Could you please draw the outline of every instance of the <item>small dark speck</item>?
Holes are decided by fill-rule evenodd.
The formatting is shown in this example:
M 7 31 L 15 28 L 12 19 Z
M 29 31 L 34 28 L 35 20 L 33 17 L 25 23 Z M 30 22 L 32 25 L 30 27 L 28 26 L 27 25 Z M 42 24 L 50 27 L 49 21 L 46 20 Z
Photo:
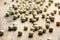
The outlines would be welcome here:
M 4 2 L 4 5 L 8 4 L 6 3 L 8 2 Z
M 13 2 L 14 0 L 11 1 Z

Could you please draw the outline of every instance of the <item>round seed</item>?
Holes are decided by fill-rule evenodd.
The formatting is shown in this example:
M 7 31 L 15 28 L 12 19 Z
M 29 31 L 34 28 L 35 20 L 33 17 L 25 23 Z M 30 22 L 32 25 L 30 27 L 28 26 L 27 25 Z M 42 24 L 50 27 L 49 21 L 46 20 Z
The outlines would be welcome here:
M 53 32 L 53 28 L 49 28 L 49 32 L 52 33 Z
M 3 36 L 3 33 L 4 32 L 0 31 L 0 37 Z
M 8 4 L 6 3 L 8 2 L 4 2 L 4 5 Z
M 39 31 L 41 28 L 42 30 L 42 26 L 38 26 Z
M 54 22 L 55 17 L 54 19 L 54 17 L 49 17 L 50 21 L 53 22 Z
M 14 0 L 11 1 L 14 2 Z
M 45 25 L 46 29 L 49 29 L 49 25 L 47 24 Z
M 50 23 L 50 20 L 48 19 L 45 21 L 48 23 Z
M 17 18 L 21 17 L 20 16 L 20 14 L 17 14 Z
M 18 37 L 21 37 L 22 36 L 22 32 L 20 30 L 18 33 Z
M 31 27 L 30 30 L 34 32 L 35 32 L 35 28 L 33 27 Z
M 44 8 L 44 12 L 48 11 L 46 10 L 48 9 Z
M 8 31 L 12 31 L 13 29 L 10 25 L 8 28 Z
M 54 15 L 55 14 L 58 12 L 56 10 L 52 10 L 54 11 Z
M 34 17 L 38 22 L 39 18 L 38 16 L 37 16 Z
M 37 15 L 38 14 L 42 13 L 42 10 L 38 10 L 40 11 L 37 11 Z
M 9 13 L 6 13 L 5 17 L 9 17 Z
M 9 11 L 10 15 L 14 15 L 14 12 L 10 12 Z
M 29 22 L 33 23 L 36 22 L 36 19 L 32 18 L 30 18 Z
M 51 12 L 51 15 L 54 16 L 54 13 Z
M 46 29 L 44 27 L 43 32 L 44 33 L 46 33 Z
M 43 13 L 42 16 L 43 20 L 45 17 L 45 15 Z
M 60 12 L 59 10 L 59 14 L 60 16 Z
M 21 22 L 23 23 L 27 21 L 28 21 L 28 17 L 24 16 L 26 17 L 21 17 Z
M 38 32 L 38 35 L 42 35 L 43 34 L 43 30 L 41 28 Z
M 32 38 L 33 36 L 33 31 L 30 31 L 29 34 L 29 38 Z
M 27 31 L 28 29 L 28 27 L 26 26 L 24 26 L 24 31 Z
M 13 20 L 16 20 L 17 19 L 17 15 L 14 15 L 13 18 Z
M 49 16 L 49 14 L 45 14 L 48 16 Z
M 16 31 L 17 29 L 17 27 L 15 26 L 13 26 L 13 31 Z

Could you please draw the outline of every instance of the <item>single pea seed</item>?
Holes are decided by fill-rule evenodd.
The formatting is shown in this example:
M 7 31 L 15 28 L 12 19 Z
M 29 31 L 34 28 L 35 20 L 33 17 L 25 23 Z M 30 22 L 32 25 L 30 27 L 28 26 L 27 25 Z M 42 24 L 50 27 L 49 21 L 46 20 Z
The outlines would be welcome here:
M 45 14 L 48 16 L 49 16 L 49 14 Z
M 9 32 L 13 30 L 13 28 L 9 26 L 8 29 Z
M 36 19 L 32 18 L 30 18 L 29 22 L 33 23 L 36 22 Z
M 48 11 L 46 10 L 48 9 L 44 8 L 44 12 Z
M 11 1 L 14 2 L 14 0 Z
M 5 17 L 9 17 L 9 13 L 6 13 Z
M 46 33 L 46 29 L 43 29 L 43 33 Z
M 49 28 L 49 32 L 52 33 L 53 32 L 53 28 Z
M 22 36 L 22 32 L 20 30 L 18 33 L 18 37 L 21 37 Z
M 54 16 L 54 13 L 51 12 L 51 15 Z
M 39 30 L 42 29 L 42 26 L 38 26 Z
M 17 19 L 17 15 L 14 15 L 13 18 L 13 20 L 16 20 Z
M 2 37 L 3 36 L 3 32 L 1 30 L 0 32 L 0 37 Z
M 42 13 L 42 19 L 46 18 L 45 17 L 44 13 L 43 15 Z
M 60 12 L 59 10 L 59 14 L 60 16 Z
M 14 15 L 14 12 L 10 12 L 9 11 L 10 15 Z
M 55 17 L 54 19 L 54 17 L 49 17 L 50 21 L 53 22 L 54 22 Z
M 30 31 L 29 34 L 29 38 L 32 38 L 33 36 L 33 31 Z
M 27 31 L 28 29 L 28 27 L 24 26 L 24 31 Z
M 43 34 L 43 30 L 41 28 L 38 32 L 38 34 L 39 36 Z
M 48 19 L 47 18 L 46 23 L 49 23 L 50 25 L 50 19 Z
M 49 25 L 47 24 L 45 25 L 46 29 L 49 29 Z
M 58 12 L 56 10 L 52 10 L 54 11 L 54 15 L 55 14 Z
M 35 28 L 33 27 L 29 29 L 31 30 L 29 31 L 31 31 L 35 32 Z
M 13 26 L 13 31 L 16 31 L 17 29 L 17 27 L 15 26 Z
M 4 5 L 8 4 L 6 3 L 8 2 L 4 2 Z

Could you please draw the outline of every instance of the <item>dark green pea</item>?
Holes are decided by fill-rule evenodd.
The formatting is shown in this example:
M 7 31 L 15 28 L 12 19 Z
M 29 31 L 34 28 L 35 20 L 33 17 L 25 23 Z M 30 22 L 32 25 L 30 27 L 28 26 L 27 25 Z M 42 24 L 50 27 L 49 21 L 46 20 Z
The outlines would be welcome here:
M 4 2 L 4 5 L 8 4 L 6 3 L 8 2 Z
M 9 17 L 9 13 L 6 13 L 5 17 Z
M 29 32 L 29 38 L 32 38 L 33 36 L 33 32 Z
M 46 33 L 46 29 L 43 29 L 43 33 Z
M 49 29 L 49 25 L 45 25 L 46 29 Z
M 49 32 L 52 33 L 53 32 L 53 28 L 49 28 Z
M 42 13 L 42 19 L 46 18 L 45 17 L 44 13 L 43 15 Z
M 16 20 L 17 18 L 17 16 L 13 16 L 13 20 Z
M 13 31 L 16 31 L 17 29 L 17 27 L 13 26 Z
M 19 31 L 18 33 L 18 37 L 21 37 L 22 36 L 22 32 Z
M 39 36 L 43 34 L 43 30 L 39 30 L 38 33 Z
M 54 22 L 55 17 L 54 19 L 54 17 L 49 17 L 50 21 L 53 22 Z
M 27 31 L 28 29 L 28 27 L 24 26 L 24 31 Z
M 0 31 L 0 37 L 3 36 L 3 33 L 4 32 Z
M 12 31 L 14 29 L 12 27 L 8 27 L 8 31 Z

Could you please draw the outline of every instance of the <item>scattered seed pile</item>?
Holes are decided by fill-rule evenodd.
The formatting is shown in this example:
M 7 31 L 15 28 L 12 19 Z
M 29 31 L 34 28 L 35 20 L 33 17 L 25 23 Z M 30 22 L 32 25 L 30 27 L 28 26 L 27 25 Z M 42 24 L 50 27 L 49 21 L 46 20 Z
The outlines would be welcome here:
M 48 9 L 54 2 L 53 0 L 48 0 L 48 4 L 44 6 L 46 7 L 43 8 L 44 4 L 46 1 L 47 0 L 23 0 L 19 1 L 21 0 L 17 0 L 15 1 L 13 0 L 11 1 L 16 3 L 17 4 L 12 4 L 9 8 L 9 10 L 7 11 L 5 16 L 3 17 L 8 18 L 11 16 L 12 16 L 12 21 L 15 21 L 19 19 L 20 21 L 21 19 L 21 23 L 26 23 L 27 21 L 33 25 L 30 29 L 29 35 L 28 36 L 29 38 L 33 38 L 34 33 L 37 32 L 38 32 L 38 36 L 41 36 L 46 33 L 46 31 L 47 29 L 49 33 L 53 33 L 54 30 L 51 26 L 50 28 L 50 24 L 55 22 L 55 16 L 54 18 L 55 14 L 56 16 L 57 10 L 53 10 L 53 12 L 47 13 L 46 13 Z M 18 29 L 16 25 L 17 24 L 12 24 L 12 26 L 9 25 L 8 27 L 8 31 L 11 32 L 12 31 L 16 31 Z M 44 20 L 45 20 L 46 24 L 44 29 L 40 24 L 39 26 L 36 22 L 40 20 L 40 18 Z M 18 35 L 16 36 L 20 37 L 24 34 L 23 33 L 22 31 L 18 31 Z M 54 6 L 58 8 L 59 10 L 60 8 L 60 3 L 55 3 Z M 60 22 L 58 22 L 60 21 L 56 22 L 56 26 L 59 27 L 60 26 Z M 27 31 L 29 27 L 25 26 L 24 27 L 24 31 Z M 3 36 L 4 32 L 3 34 L 3 31 L 0 31 L 0 37 Z M 60 11 L 58 11 L 59 16 L 60 15 Z M 6 3 L 5 1 L 4 5 L 8 4 Z M 36 15 L 41 15 L 41 17 L 40 17 Z M 47 39 L 50 40 L 52 38 Z M 31 17 L 28 16 L 32 15 L 31 16 Z M 43 14 L 44 13 L 46 14 Z M 28 25 L 28 24 L 27 23 L 27 25 Z

